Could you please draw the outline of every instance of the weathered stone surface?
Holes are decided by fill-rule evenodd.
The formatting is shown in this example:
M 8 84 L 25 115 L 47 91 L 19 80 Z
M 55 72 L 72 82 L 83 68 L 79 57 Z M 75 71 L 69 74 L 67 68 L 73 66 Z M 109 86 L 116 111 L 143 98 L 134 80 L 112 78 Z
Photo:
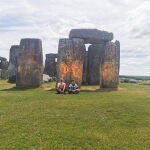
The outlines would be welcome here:
M 118 67 L 118 72 L 120 69 L 120 42 L 116 40 L 115 42 L 117 50 L 116 51 L 116 63 L 118 64 L 116 64 Z
M 117 42 L 118 44 L 110 42 L 107 42 L 105 48 L 104 55 L 100 69 L 101 78 L 100 79 L 100 84 L 101 88 L 116 88 L 118 87 L 119 77 L 119 68 L 120 62 L 119 64 L 120 60 L 120 50 L 119 45 L 121 45 Z
M 7 59 L 3 57 L 0 56 L 0 60 L 3 61 L 7 61 Z
M 6 58 L 2 57 L 0 57 L 0 79 L 7 79 L 8 77 L 8 62 Z
M 83 71 L 82 80 L 82 84 L 87 84 L 87 74 L 88 76 L 87 72 L 88 60 L 88 52 L 87 50 L 84 58 L 83 67 Z
M 39 39 L 22 39 L 20 43 L 20 48 L 22 52 L 19 55 L 17 61 L 17 71 L 16 86 L 19 87 L 26 87 L 28 88 L 33 87 L 37 87 L 41 85 L 42 84 L 43 74 L 43 58 L 42 45 L 42 41 Z
M 59 41 L 58 66 L 57 73 L 58 71 L 58 80 L 61 78 L 68 82 L 69 80 L 74 79 L 78 82 L 79 85 L 81 85 L 81 79 L 75 79 L 74 75 L 75 69 L 72 69 L 74 64 L 75 60 L 74 60 L 76 52 L 74 47 L 79 44 L 72 42 L 76 39 L 78 39 L 82 40 L 82 44 L 85 49 L 85 44 L 92 44 L 89 48 L 87 53 L 89 54 L 83 56 L 83 61 L 79 62 L 83 62 L 82 71 L 82 83 L 84 84 L 88 83 L 89 84 L 97 84 L 99 83 L 102 88 L 117 88 L 118 84 L 118 80 L 120 63 L 120 45 L 119 40 L 112 44 L 111 40 L 113 40 L 113 33 L 108 32 L 95 29 L 72 29 L 69 35 L 69 39 L 62 39 Z M 76 65 L 74 66 L 78 66 L 79 70 L 81 70 L 80 65 Z M 77 67 L 76 70 L 78 70 Z M 80 75 L 81 77 L 81 72 Z
M 9 59 L 8 74 L 8 82 L 13 83 L 17 82 L 16 81 L 16 77 L 17 65 L 17 60 L 18 56 L 20 53 L 21 52 L 20 47 L 19 45 L 14 45 L 12 46 L 11 46 L 10 50 Z
M 0 69 L 0 80 L 3 79 L 7 79 L 8 77 L 8 70 L 2 69 Z
M 84 59 L 86 50 L 84 43 L 85 42 L 81 39 L 61 39 L 59 40 L 58 55 L 57 68 L 57 72 L 58 80 L 63 79 L 68 84 L 73 78 L 76 81 L 79 86 L 80 86 L 82 82 L 83 64 Z
M 2 57 L 0 57 L 0 69 L 2 69 L 7 70 L 8 68 L 8 62 L 6 58 Z
M 44 70 L 44 74 L 46 74 L 50 76 L 51 77 L 57 77 L 57 71 L 56 67 L 57 61 L 56 62 L 57 56 L 57 54 L 56 54 L 50 53 L 52 54 L 46 54 L 45 66 Z
M 100 77 L 101 76 L 99 70 L 99 69 L 101 65 L 102 60 L 104 53 L 105 47 L 105 43 L 103 44 L 98 44 L 90 45 L 88 49 L 88 75 L 87 80 L 89 85 L 97 85 L 95 84 L 99 85 Z
M 113 40 L 113 33 L 110 33 L 106 31 L 103 31 L 95 29 L 72 29 L 70 32 L 69 37 L 70 39 L 75 38 L 77 38 L 84 39 L 84 43 L 86 44 L 90 43 L 88 44 L 99 44 L 105 42 L 107 42 Z

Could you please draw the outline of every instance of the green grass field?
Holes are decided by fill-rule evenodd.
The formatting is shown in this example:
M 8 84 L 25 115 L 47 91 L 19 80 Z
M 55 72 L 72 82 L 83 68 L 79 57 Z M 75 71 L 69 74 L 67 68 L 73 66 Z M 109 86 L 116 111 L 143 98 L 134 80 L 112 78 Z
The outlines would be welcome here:
M 98 86 L 83 86 L 81 92 L 77 95 L 56 95 L 54 90 L 52 90 L 55 84 L 51 83 L 45 84 L 41 87 L 37 89 L 16 89 L 14 85 L 0 80 L 0 150 L 149 150 L 150 148 L 150 86 L 125 83 L 120 85 L 118 90 L 98 90 Z

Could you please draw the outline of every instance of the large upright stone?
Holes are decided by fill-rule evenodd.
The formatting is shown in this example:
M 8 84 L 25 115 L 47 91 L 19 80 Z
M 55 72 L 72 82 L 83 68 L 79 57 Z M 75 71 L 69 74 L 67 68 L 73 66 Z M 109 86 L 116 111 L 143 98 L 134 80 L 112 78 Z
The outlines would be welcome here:
M 5 80 L 8 79 L 8 70 L 2 69 L 0 69 L 0 80 L 3 79 Z
M 73 78 L 76 81 L 79 86 L 80 86 L 82 82 L 83 64 L 84 59 L 86 50 L 84 43 L 85 42 L 81 39 L 60 39 L 59 42 L 58 53 L 57 70 L 58 80 L 63 79 L 68 84 Z
M 11 46 L 9 55 L 9 59 L 8 74 L 8 82 L 13 83 L 17 82 L 16 81 L 16 77 L 17 65 L 17 60 L 18 56 L 20 53 L 21 52 L 20 47 L 19 45 L 14 45 L 12 46 Z
M 8 62 L 6 58 L 2 57 L 0 57 L 0 79 L 7 79 L 8 77 Z
M 101 75 L 100 80 L 100 84 L 101 88 L 116 88 L 118 87 L 119 75 L 120 58 L 120 46 L 119 42 L 114 43 L 110 42 L 107 42 L 105 48 L 104 55 L 100 69 L 100 73 Z
M 90 43 L 91 44 L 99 44 L 105 42 L 107 42 L 113 40 L 113 33 L 110 33 L 106 31 L 103 31 L 95 29 L 72 29 L 70 32 L 69 37 L 70 39 L 75 38 L 79 38 L 84 39 L 84 43 L 86 44 Z
M 57 56 L 57 54 L 56 54 L 50 53 L 52 54 L 46 54 L 45 66 L 44 70 L 44 74 L 46 74 L 50 76 L 51 77 L 57 77 L 57 71 L 56 67 L 57 61 L 56 62 Z
M 43 58 L 42 45 L 42 41 L 39 39 L 22 39 L 20 43 L 20 47 L 22 52 L 21 53 L 18 57 L 17 62 L 17 71 L 16 86 L 19 87 L 26 87 L 28 88 L 33 87 L 37 87 L 41 85 L 42 84 L 43 68 Z
M 0 57 L 0 69 L 7 70 L 8 68 L 8 62 L 6 58 L 2 57 Z
M 98 44 L 90 45 L 88 49 L 88 66 L 87 70 L 88 74 L 87 80 L 89 85 L 95 85 L 97 84 L 98 86 L 100 79 L 101 75 L 100 74 L 99 69 L 101 65 L 102 60 L 104 53 L 105 47 L 105 43 L 101 44 Z

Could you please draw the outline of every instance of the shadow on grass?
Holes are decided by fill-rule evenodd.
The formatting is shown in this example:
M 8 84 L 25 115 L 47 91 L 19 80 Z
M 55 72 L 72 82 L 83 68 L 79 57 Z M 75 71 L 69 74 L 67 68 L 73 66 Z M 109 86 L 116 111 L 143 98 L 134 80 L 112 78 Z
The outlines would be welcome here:
M 24 91 L 37 89 L 45 91 L 52 91 L 53 92 L 57 90 L 54 88 L 47 88 L 40 86 L 42 87 L 32 87 L 28 88 L 22 87 L 16 87 L 16 86 L 11 88 L 1 89 L 0 91 Z M 101 89 L 97 88 L 85 89 L 87 88 L 84 89 L 84 88 L 79 91 L 81 92 L 109 92 L 118 91 L 118 89 L 116 88 L 99 88 Z
M 80 92 L 110 92 L 117 91 L 119 90 L 114 88 L 110 88 L 108 89 L 81 89 Z M 45 90 L 46 91 L 53 91 L 53 92 L 57 90 L 54 88 Z
M 13 87 L 11 88 L 1 89 L 0 91 L 25 91 L 33 89 L 38 89 L 38 87 L 36 88 L 31 87 L 31 88 L 17 87 Z
M 46 91 L 56 91 L 56 89 L 54 88 L 45 90 Z
M 109 88 L 105 89 L 93 89 L 95 90 L 85 89 L 81 90 L 81 92 L 109 92 L 118 91 L 118 89 L 114 88 Z

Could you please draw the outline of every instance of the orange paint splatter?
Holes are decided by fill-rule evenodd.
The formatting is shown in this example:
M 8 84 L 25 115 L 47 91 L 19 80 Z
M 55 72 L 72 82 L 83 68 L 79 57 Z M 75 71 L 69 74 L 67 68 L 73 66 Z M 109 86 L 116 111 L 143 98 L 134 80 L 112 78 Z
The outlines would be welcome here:
M 117 74 L 114 63 L 110 62 L 107 62 L 103 64 L 102 67 L 101 73 L 102 77 L 103 80 L 107 82 L 116 82 L 117 78 L 117 75 L 115 74 Z
M 79 80 L 82 76 L 82 66 L 79 61 L 75 61 L 70 64 L 68 66 L 66 63 L 62 62 L 60 63 L 58 67 L 59 67 L 59 72 L 60 78 L 63 78 L 63 80 L 65 76 L 69 73 L 73 75 L 73 78 L 78 78 Z

